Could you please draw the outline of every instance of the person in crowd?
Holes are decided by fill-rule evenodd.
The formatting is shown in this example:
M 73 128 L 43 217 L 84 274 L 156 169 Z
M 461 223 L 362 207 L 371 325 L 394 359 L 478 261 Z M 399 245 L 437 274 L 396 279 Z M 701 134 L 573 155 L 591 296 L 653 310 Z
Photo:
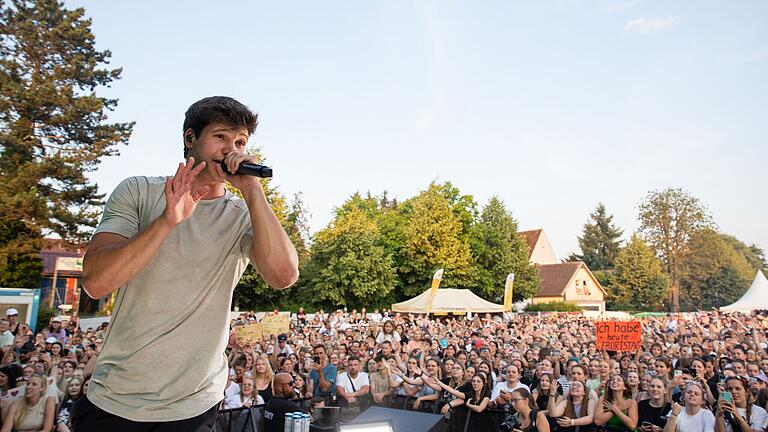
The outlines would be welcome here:
M 666 424 L 664 428 L 664 432 L 687 432 L 710 431 L 715 430 L 715 417 L 710 410 L 706 408 L 705 393 L 703 387 L 699 382 L 691 381 L 685 386 L 682 398 L 683 405 L 673 402 Z
M 543 411 L 549 416 L 554 416 L 547 412 L 550 399 L 554 399 L 556 405 L 559 401 L 560 396 L 558 393 L 559 387 L 558 383 L 553 385 L 556 381 L 553 374 L 549 373 L 543 373 L 539 379 L 539 384 L 532 392 L 538 411 Z
M 265 354 L 261 354 L 254 360 L 254 369 L 253 378 L 255 385 L 255 389 L 259 396 L 267 403 L 272 396 L 273 391 L 272 386 L 272 382 L 274 375 L 268 356 Z
M 520 383 L 521 369 L 515 362 L 507 366 L 505 373 L 506 379 L 505 381 L 496 383 L 490 396 L 492 408 L 502 408 L 510 402 L 513 391 L 519 388 L 524 388 L 530 392 L 529 387 L 521 382 Z
M 314 384 L 313 397 L 318 399 L 321 404 L 328 404 L 335 397 L 336 391 L 337 367 L 329 363 L 325 345 L 318 344 L 313 347 L 313 368 L 310 373 L 309 378 Z
M 2 428 L 0 428 L 0 432 L 29 432 L 33 431 L 50 432 L 53 430 L 55 417 L 56 405 L 54 398 L 46 395 L 47 391 L 47 380 L 45 376 L 37 374 L 30 377 L 26 383 L 24 396 L 14 402 L 3 416 Z
M 224 392 L 223 407 L 225 409 L 234 409 L 240 407 L 240 396 L 241 390 L 240 386 L 236 381 L 236 377 L 234 373 L 230 375 Z
M 70 432 L 72 428 L 71 421 L 70 411 L 79 398 L 83 395 L 83 380 L 79 378 L 75 377 L 69 381 L 65 395 L 60 406 L 58 414 L 56 416 L 56 432 Z
M 718 403 L 715 427 L 716 432 L 732 432 L 736 431 L 747 432 L 763 432 L 768 426 L 768 413 L 764 408 L 754 404 L 754 400 L 752 395 L 748 389 L 748 379 L 744 377 L 739 376 L 726 379 L 725 384 L 725 388 L 731 395 L 731 401 L 721 397 Z
M 559 402 L 553 402 L 555 398 L 550 398 L 551 405 L 547 410 L 549 418 L 555 418 L 558 426 L 558 431 L 579 432 L 587 432 L 593 430 L 594 414 L 597 401 L 588 397 L 586 384 L 582 381 L 578 380 L 574 380 L 571 384 L 566 397 L 562 398 Z
M 626 432 L 632 432 L 637 426 L 638 416 L 637 407 L 637 403 L 631 396 L 625 379 L 622 375 L 617 374 L 611 376 L 608 382 L 608 387 L 599 399 L 595 415 L 595 423 L 609 431 Z
M 381 356 L 377 358 L 371 358 L 368 362 L 368 374 L 371 388 L 372 404 L 380 406 L 389 406 L 388 396 L 392 394 L 391 388 L 390 390 L 388 367 L 383 366 L 380 362 L 385 362 L 387 361 Z
M 241 407 L 250 407 L 259 405 L 263 405 L 265 403 L 261 395 L 258 394 L 255 390 L 255 384 L 253 378 L 244 377 L 242 382 L 240 386 L 240 395 L 239 393 Z
M 383 323 L 382 327 L 382 331 L 376 336 L 376 343 L 380 344 L 385 341 L 388 341 L 393 344 L 399 344 L 401 341 L 401 335 L 395 330 L 395 326 L 392 320 L 388 320 Z
M 511 393 L 510 403 L 515 413 L 507 420 L 514 424 L 514 429 L 523 432 L 550 432 L 550 426 L 545 414 L 537 409 L 531 394 L 526 388 L 518 388 Z
M 361 371 L 362 365 L 359 357 L 355 356 L 350 356 L 347 361 L 347 370 L 338 375 L 336 383 L 336 392 L 340 405 L 345 406 L 356 406 L 365 409 L 369 403 L 370 389 L 370 381 L 367 373 Z
M 630 392 L 630 397 L 637 401 L 641 390 L 641 383 L 638 372 L 634 371 L 630 371 L 625 373 L 627 384 L 629 388 Z
M 671 405 L 666 398 L 666 385 L 664 381 L 661 377 L 654 377 L 649 379 L 647 393 L 650 398 L 638 401 L 638 420 L 641 432 L 661 432 L 666 425 L 668 415 L 671 409 Z
M 280 372 L 274 376 L 274 396 L 266 404 L 264 408 L 265 428 L 265 432 L 284 432 L 285 428 L 285 414 L 295 412 L 303 412 L 300 407 L 290 400 L 292 396 L 293 392 L 294 381 L 290 374 Z

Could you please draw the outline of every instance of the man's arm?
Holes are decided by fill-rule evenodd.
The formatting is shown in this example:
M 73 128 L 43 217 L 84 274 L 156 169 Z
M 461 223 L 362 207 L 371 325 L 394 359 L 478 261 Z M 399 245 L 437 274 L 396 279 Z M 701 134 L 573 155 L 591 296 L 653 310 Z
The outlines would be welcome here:
M 175 175 L 166 179 L 165 190 L 166 208 L 162 214 L 145 229 L 130 239 L 117 234 L 105 232 L 99 233 L 94 236 L 83 259 L 83 288 L 90 297 L 98 299 L 123 286 L 145 266 L 155 254 L 165 239 L 175 226 L 191 216 L 197 204 L 211 188 L 207 186 L 194 188 L 193 182 L 205 166 L 205 161 L 194 167 L 194 158 L 189 158 L 186 164 L 180 163 Z
M 260 274 L 267 284 L 276 289 L 282 289 L 287 288 L 294 284 L 299 277 L 297 252 L 270 206 L 259 183 L 258 187 L 253 187 L 242 190 L 243 195 L 248 207 L 253 233 L 253 241 L 249 253 L 249 257 Z

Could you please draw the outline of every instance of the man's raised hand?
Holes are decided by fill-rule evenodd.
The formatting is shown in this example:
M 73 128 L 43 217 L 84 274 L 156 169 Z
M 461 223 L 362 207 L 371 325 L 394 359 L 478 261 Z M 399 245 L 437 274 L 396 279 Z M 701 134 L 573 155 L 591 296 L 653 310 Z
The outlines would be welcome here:
M 210 190 L 209 186 L 201 186 L 195 187 L 195 180 L 205 167 L 206 163 L 202 162 L 196 167 L 194 167 L 194 158 L 190 157 L 186 163 L 180 163 L 174 176 L 167 178 L 165 186 L 166 202 L 166 208 L 163 214 L 165 221 L 173 227 L 190 217 L 194 211 L 198 203 Z

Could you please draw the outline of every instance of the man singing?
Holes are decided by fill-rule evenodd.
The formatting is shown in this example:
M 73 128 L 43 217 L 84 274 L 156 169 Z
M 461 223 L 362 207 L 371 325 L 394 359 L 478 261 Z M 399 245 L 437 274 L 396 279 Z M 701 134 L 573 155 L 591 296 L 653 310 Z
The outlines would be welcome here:
M 196 102 L 187 110 L 183 130 L 185 164 L 180 162 L 174 177 L 134 177 L 124 180 L 110 196 L 100 224 L 84 258 L 84 289 L 95 300 L 118 290 L 111 321 L 86 397 L 81 398 L 72 415 L 77 432 L 105 431 L 211 431 L 227 380 L 228 368 L 224 352 L 228 338 L 229 314 L 233 290 L 250 260 L 268 284 L 277 289 L 289 287 L 298 279 L 298 260 L 296 251 L 272 210 L 256 177 L 226 174 L 221 165 L 223 160 L 229 172 L 236 172 L 241 162 L 256 162 L 254 157 L 246 154 L 247 143 L 257 124 L 257 115 L 236 100 L 226 97 L 209 97 Z M 240 199 L 224 188 L 227 181 L 242 193 L 244 199 Z

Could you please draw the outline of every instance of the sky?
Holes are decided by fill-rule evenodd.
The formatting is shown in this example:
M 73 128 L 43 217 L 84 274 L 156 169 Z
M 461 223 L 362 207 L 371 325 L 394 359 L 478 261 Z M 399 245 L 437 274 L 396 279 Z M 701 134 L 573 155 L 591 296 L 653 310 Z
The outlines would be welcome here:
M 603 202 L 627 239 L 638 227 L 638 205 L 651 189 L 682 188 L 705 203 L 721 231 L 768 250 L 768 202 L 766 198 L 768 137 L 768 2 L 587 0 L 534 1 L 290 1 L 204 1 L 162 2 L 137 0 L 129 2 L 66 1 L 67 7 L 84 7 L 92 22 L 97 49 L 112 51 L 111 66 L 123 68 L 122 78 L 100 94 L 120 100 L 109 120 L 137 122 L 128 146 L 120 146 L 121 156 L 106 159 L 91 177 L 107 195 L 124 178 L 136 175 L 171 175 L 182 158 L 182 119 L 189 104 L 211 95 L 231 95 L 259 113 L 260 125 L 249 142 L 261 148 L 274 172 L 274 183 L 286 197 L 300 192 L 311 214 L 311 231 L 323 229 L 333 217 L 333 210 L 356 191 L 410 198 L 435 182 L 449 181 L 483 206 L 494 195 L 502 199 L 523 230 L 543 227 L 560 259 L 578 250 L 577 238 L 598 202 Z

